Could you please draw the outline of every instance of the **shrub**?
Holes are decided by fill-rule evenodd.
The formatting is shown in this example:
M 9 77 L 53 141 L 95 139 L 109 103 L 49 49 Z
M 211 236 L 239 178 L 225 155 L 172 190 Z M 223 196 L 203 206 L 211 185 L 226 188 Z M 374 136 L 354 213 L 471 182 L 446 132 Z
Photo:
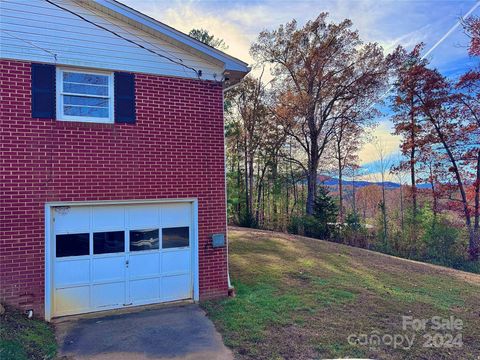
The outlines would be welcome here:
M 429 261 L 451 266 L 458 261 L 462 262 L 463 258 L 458 251 L 462 237 L 459 230 L 452 225 L 445 217 L 439 215 L 435 216 L 433 212 L 429 206 L 424 206 L 419 213 L 419 224 L 422 229 L 422 234 L 421 238 L 422 245 L 419 250 L 419 258 Z
M 303 233 L 303 218 L 298 216 L 292 216 L 287 226 L 287 232 L 293 234 L 298 235 L 302 235 Z
M 313 215 L 309 215 L 294 217 L 292 217 L 287 228 L 289 233 L 302 235 L 322 239 L 331 239 L 335 237 L 336 231 L 336 221 L 338 213 L 338 208 L 333 198 L 329 194 L 328 190 L 323 186 L 319 186 L 314 203 Z
M 242 211 L 241 211 L 239 219 L 239 225 L 243 227 L 253 228 L 257 228 L 258 226 L 254 216 L 249 212 L 244 210 Z
M 368 233 L 366 227 L 361 223 L 359 213 L 352 212 L 348 213 L 345 219 L 345 224 L 343 224 L 341 233 L 341 237 L 345 243 L 354 246 L 365 248 L 367 248 L 369 244 L 368 239 Z

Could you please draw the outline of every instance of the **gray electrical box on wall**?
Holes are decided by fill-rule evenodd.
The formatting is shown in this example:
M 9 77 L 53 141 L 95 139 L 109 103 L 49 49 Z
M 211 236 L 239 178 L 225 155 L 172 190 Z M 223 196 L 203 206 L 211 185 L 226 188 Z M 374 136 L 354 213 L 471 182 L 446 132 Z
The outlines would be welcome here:
M 225 246 L 225 235 L 223 234 L 213 234 L 212 237 L 212 245 L 215 249 L 217 247 L 221 247 Z

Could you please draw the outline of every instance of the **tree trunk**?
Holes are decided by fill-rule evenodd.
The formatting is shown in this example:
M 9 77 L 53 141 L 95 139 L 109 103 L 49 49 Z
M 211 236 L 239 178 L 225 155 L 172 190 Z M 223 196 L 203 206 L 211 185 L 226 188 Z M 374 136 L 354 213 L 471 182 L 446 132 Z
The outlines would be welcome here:
M 317 176 L 319 160 L 318 151 L 317 152 L 318 146 L 311 145 L 312 149 L 308 166 L 307 183 L 307 188 L 306 211 L 306 215 L 313 215 L 314 209 L 314 204 L 315 198 L 317 191 L 317 183 L 318 179 Z
M 290 187 L 287 181 L 286 184 L 285 189 L 286 191 L 285 214 L 289 215 L 289 207 Z
M 237 185 L 238 193 L 237 212 L 237 221 L 239 221 L 241 216 L 241 203 L 240 199 L 241 191 L 241 176 L 240 157 L 240 153 L 238 150 L 237 165 Z
M 253 154 L 250 154 L 248 164 L 248 168 L 249 168 L 248 172 L 249 190 L 250 188 L 249 200 L 248 207 L 249 205 L 249 210 L 250 214 L 253 214 L 253 199 L 254 193 L 253 195 L 254 183 L 253 184 L 254 176 L 254 163 Z
M 401 182 L 400 184 L 400 205 L 401 219 L 401 223 L 402 235 L 404 232 L 404 205 L 403 190 L 403 186 Z
M 260 227 L 260 209 L 262 205 L 262 197 L 261 197 L 263 182 L 263 177 L 264 176 L 260 177 L 260 164 L 258 164 L 257 177 L 257 195 L 255 211 L 255 219 L 256 225 Z
M 430 181 L 432 194 L 433 200 L 433 213 L 435 218 L 437 217 L 438 211 L 438 203 L 437 198 L 435 185 L 433 180 Z
M 261 206 L 265 206 L 263 205 L 265 204 L 261 203 L 262 199 L 262 194 L 263 190 L 262 185 L 261 183 L 258 187 L 257 192 L 258 190 L 257 197 L 257 205 L 255 213 L 255 219 L 257 226 L 261 227 L 260 224 L 260 212 Z
M 317 176 L 319 161 L 319 152 L 318 139 L 319 135 L 315 119 L 315 104 L 310 104 L 309 109 L 307 115 L 307 122 L 309 130 L 310 146 L 310 152 L 308 158 L 307 189 L 306 212 L 307 215 L 313 215 L 314 209 L 314 203 L 317 191 Z
M 388 237 L 387 228 L 387 217 L 386 202 L 385 185 L 384 174 L 382 170 L 382 207 L 383 227 L 383 239 L 386 244 L 387 240 L 387 235 Z
M 290 211 L 289 215 L 292 216 L 298 203 L 299 199 L 299 189 L 296 187 L 298 186 L 295 180 L 293 172 L 292 173 L 292 181 L 293 187 L 292 185 L 293 197 L 293 203 L 290 209 Z
M 293 203 L 291 208 L 291 212 L 287 213 L 287 217 L 291 217 L 292 216 L 296 206 L 298 202 L 298 191 L 297 184 L 295 180 L 295 176 L 293 170 L 293 166 L 291 162 L 290 163 L 290 174 L 292 182 L 293 199 Z M 290 157 L 292 157 L 292 153 L 291 144 L 289 149 L 290 153 Z M 286 201 L 289 201 L 288 197 Z
M 269 194 L 268 187 L 265 191 L 265 187 L 262 192 L 263 203 L 262 212 L 262 216 L 265 220 L 265 218 L 269 218 L 269 203 L 270 205 L 269 198 Z M 266 195 L 265 193 L 266 191 Z
M 429 166 L 429 177 L 431 190 L 432 194 L 433 202 L 433 210 L 434 216 L 436 219 L 438 212 L 438 207 L 437 194 L 435 186 L 434 178 L 434 174 L 432 166 L 432 164 L 430 161 Z
M 414 98 L 412 94 L 411 99 L 411 125 L 410 123 L 411 129 L 411 137 L 410 142 L 411 140 L 410 163 L 410 169 L 412 192 L 412 200 L 414 220 L 417 213 L 417 190 L 416 185 L 415 162 L 415 153 L 416 149 L 415 144 L 416 139 L 415 134 L 415 125 L 414 102 Z
M 352 196 L 353 194 L 352 203 L 352 209 L 354 214 L 357 214 L 356 205 L 356 197 L 355 180 L 355 174 L 353 171 L 352 182 Z
M 251 207 L 249 206 L 250 202 L 249 183 L 248 168 L 249 170 L 248 163 L 248 162 L 247 141 L 245 137 L 244 142 L 244 158 L 245 176 L 245 180 L 244 178 L 245 184 L 245 196 L 246 216 L 246 220 L 248 223 L 251 217 Z
M 272 177 L 273 185 L 272 183 L 273 193 L 273 214 L 272 218 L 273 222 L 273 227 L 276 228 L 278 224 L 278 209 L 277 202 L 281 197 L 278 196 L 278 178 L 277 180 L 278 174 L 278 165 L 276 157 L 274 155 L 272 162 L 271 170 L 272 172 Z
M 317 187 L 317 169 L 312 167 L 309 171 L 307 178 L 307 189 L 306 210 L 306 214 L 309 215 L 313 215 L 314 209 L 314 204 Z
M 479 255 L 479 251 L 477 241 L 477 236 L 472 226 L 470 212 L 468 205 L 468 202 L 465 190 L 463 184 L 458 166 L 454 156 L 446 142 L 445 138 L 441 132 L 436 124 L 434 124 L 435 128 L 440 139 L 447 153 L 452 164 L 452 166 L 457 182 L 461 196 L 466 226 L 469 234 L 469 254 L 470 260 L 474 261 L 478 260 Z
M 260 168 L 260 164 L 258 164 L 257 179 L 257 200 L 255 212 L 255 220 L 258 227 L 261 223 L 261 219 L 263 221 L 265 218 L 264 213 L 260 219 L 260 208 L 262 204 L 263 208 L 265 206 L 264 201 L 264 197 L 262 201 L 262 192 L 264 188 L 264 179 L 267 166 L 265 164 L 261 170 Z
M 339 198 L 339 221 L 342 225 L 344 221 L 343 202 L 343 178 L 342 163 L 341 158 L 339 155 L 338 160 L 338 178 Z M 340 147 L 339 145 L 337 151 L 338 149 L 339 153 L 338 154 L 340 155 Z
M 480 243 L 480 150 L 477 155 L 476 176 L 475 190 L 474 211 L 475 211 L 474 218 L 474 239 L 475 243 L 476 255 L 478 261 L 478 254 Z
M 474 229 L 478 236 L 479 234 L 480 236 L 480 151 L 479 151 L 477 156 L 476 173 L 475 192 L 474 209 L 475 207 L 474 222 Z

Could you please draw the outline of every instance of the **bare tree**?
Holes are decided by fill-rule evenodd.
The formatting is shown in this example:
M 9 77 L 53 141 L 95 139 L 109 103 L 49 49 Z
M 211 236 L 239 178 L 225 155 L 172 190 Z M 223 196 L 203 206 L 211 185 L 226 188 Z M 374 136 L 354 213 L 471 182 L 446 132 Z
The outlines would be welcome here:
M 243 151 L 245 200 L 246 204 L 246 218 L 247 222 L 253 221 L 253 210 L 254 168 L 255 158 L 258 151 L 263 148 L 264 134 L 262 130 L 267 121 L 268 109 L 265 102 L 266 92 L 265 86 L 262 82 L 261 76 L 257 79 L 251 76 L 247 76 L 237 87 L 228 92 L 228 98 L 234 106 L 235 111 L 238 115 L 240 123 L 238 133 Z
M 405 209 L 404 192 L 404 188 L 407 182 L 406 181 L 406 177 L 407 177 L 406 173 L 404 169 L 392 168 L 391 173 L 395 178 L 399 185 L 400 203 L 400 222 L 402 233 L 405 231 L 405 214 L 404 207 Z
M 380 176 L 381 182 L 382 199 L 379 205 L 382 215 L 382 239 L 385 244 L 388 238 L 388 221 L 387 214 L 386 191 L 386 186 L 385 182 L 386 178 L 386 175 L 391 167 L 392 162 L 391 158 L 388 154 L 385 144 L 380 138 L 376 138 L 373 143 L 378 156 L 377 167 L 378 172 Z
M 343 202 L 344 198 L 343 189 L 343 178 L 345 170 L 350 167 L 354 167 L 358 161 L 358 151 L 362 143 L 362 137 L 363 129 L 360 123 L 348 118 L 344 118 L 339 121 L 334 132 L 333 139 L 333 157 L 335 158 L 337 165 L 339 197 L 339 220 L 342 224 L 344 221 L 344 206 Z

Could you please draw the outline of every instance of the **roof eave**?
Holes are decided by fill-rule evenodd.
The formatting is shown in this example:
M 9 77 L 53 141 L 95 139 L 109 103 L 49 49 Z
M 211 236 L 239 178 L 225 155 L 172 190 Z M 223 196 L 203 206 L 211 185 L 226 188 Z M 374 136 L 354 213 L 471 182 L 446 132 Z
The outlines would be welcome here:
M 226 70 L 224 73 L 224 87 L 223 85 L 224 91 L 226 91 L 238 85 L 242 79 L 251 69 L 250 67 L 247 67 L 247 72 Z
M 168 37 L 179 44 L 185 45 L 194 51 L 204 54 L 214 60 L 222 62 L 224 65 L 225 72 L 230 72 L 243 73 L 242 77 L 250 71 L 248 64 L 219 50 L 209 46 L 175 29 L 152 18 L 115 0 L 83 0 L 84 2 L 98 5 L 109 13 L 115 13 L 127 18 L 131 21 L 153 30 Z

